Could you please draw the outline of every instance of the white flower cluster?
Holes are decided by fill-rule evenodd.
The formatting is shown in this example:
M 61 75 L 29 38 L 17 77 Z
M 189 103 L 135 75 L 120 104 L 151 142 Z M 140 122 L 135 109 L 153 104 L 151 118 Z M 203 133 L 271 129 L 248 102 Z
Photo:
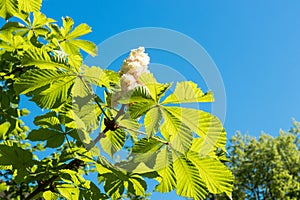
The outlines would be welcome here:
M 150 59 L 148 55 L 145 51 L 144 47 L 140 47 L 137 49 L 133 49 L 130 54 L 128 58 L 125 59 L 119 73 L 121 77 L 121 88 L 122 92 L 125 92 L 133 89 L 138 86 L 142 86 L 141 85 L 138 80 L 141 74 L 146 73 L 151 73 L 148 69 L 148 65 L 150 61 Z

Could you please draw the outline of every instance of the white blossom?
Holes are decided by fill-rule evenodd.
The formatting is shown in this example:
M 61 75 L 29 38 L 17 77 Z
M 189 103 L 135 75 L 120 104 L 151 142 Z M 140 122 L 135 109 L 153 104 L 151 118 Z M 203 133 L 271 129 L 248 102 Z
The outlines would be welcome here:
M 121 77 L 120 83 L 121 87 L 121 91 L 123 91 L 123 92 L 131 90 L 140 85 L 141 84 L 138 84 L 136 79 L 135 79 L 133 75 L 129 74 L 123 74 Z
M 125 59 L 119 73 L 120 73 L 121 77 L 124 74 L 129 74 L 133 75 L 136 79 L 143 73 L 149 73 L 148 66 L 150 59 L 147 53 L 145 53 L 145 51 L 144 47 L 140 47 L 137 49 L 133 49 L 130 54 L 128 58 Z

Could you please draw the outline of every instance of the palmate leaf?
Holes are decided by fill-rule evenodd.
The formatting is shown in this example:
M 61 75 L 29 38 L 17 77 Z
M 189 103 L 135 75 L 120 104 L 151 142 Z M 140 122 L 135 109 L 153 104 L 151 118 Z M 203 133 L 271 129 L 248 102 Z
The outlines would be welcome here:
M 227 169 L 225 165 L 218 160 L 214 158 L 208 157 L 201 157 L 200 153 L 192 152 L 188 152 L 188 157 L 191 161 L 198 169 L 200 176 L 205 183 L 209 191 L 210 192 L 214 194 L 219 194 L 225 192 L 230 198 L 233 187 L 234 186 L 232 186 L 234 178 L 232 174 L 229 169 Z
M 96 168 L 99 174 L 100 175 L 98 175 L 102 183 L 104 180 L 104 189 L 106 193 L 110 195 L 112 199 L 119 199 L 123 193 L 127 190 L 127 193 L 137 195 L 144 196 L 146 191 L 147 187 L 146 183 L 140 175 L 133 173 L 129 173 L 121 169 L 116 166 L 113 166 L 107 162 L 104 158 L 100 158 L 96 165 Z
M 181 103 L 203 102 L 211 102 L 215 99 L 213 99 L 213 94 L 210 92 L 204 94 L 201 89 L 196 86 L 198 85 L 190 81 L 183 81 L 185 82 L 181 82 L 177 83 L 176 87 L 174 92 L 165 99 L 162 103 L 162 104 L 166 104 L 170 103 L 174 104 Z
M 63 18 L 63 27 L 59 28 L 57 25 L 51 24 L 49 26 L 52 31 L 52 35 L 48 38 L 55 38 L 59 40 L 59 46 L 69 55 L 79 55 L 79 49 L 81 49 L 93 56 L 97 55 L 97 48 L 95 44 L 91 42 L 85 40 L 81 40 L 77 39 L 79 37 L 89 33 L 92 31 L 90 27 L 86 24 L 80 24 L 79 26 L 75 27 L 73 31 L 72 30 L 74 23 L 73 19 L 69 18 L 71 17 L 65 17 L 67 18 Z
M 153 108 L 146 113 L 144 121 L 145 129 L 148 137 L 152 137 L 152 135 L 156 134 L 160 126 L 160 122 L 162 119 L 162 113 L 160 109 L 161 108 L 156 107 L 154 108 Z
M 41 128 L 37 130 L 33 130 L 29 133 L 27 138 L 32 141 L 42 141 L 46 140 L 47 142 L 46 147 L 48 147 L 55 148 L 61 146 L 64 141 L 65 137 L 66 136 L 62 133 L 56 130 L 54 130 L 43 128 Z
M 32 100 L 36 102 L 40 107 L 45 108 L 51 108 L 59 106 L 62 103 L 66 101 L 69 96 L 69 89 L 73 84 L 76 78 L 74 74 L 67 72 L 54 70 L 44 69 L 38 70 L 31 70 L 23 74 L 20 79 L 17 80 L 14 86 L 16 92 L 20 94 L 29 94 L 32 96 Z
M 107 88 L 110 88 L 110 81 L 109 76 L 106 75 L 105 71 L 100 68 L 100 67 L 93 66 L 89 68 L 84 68 L 83 75 L 85 79 L 89 82 L 90 82 L 95 85 L 102 87 L 103 86 Z
M 18 12 L 17 1 L 18 0 L 1 0 L 0 3 L 0 17 L 4 18 L 6 20 L 17 13 Z
M 101 146 L 106 153 L 110 156 L 113 157 L 114 154 L 120 150 L 121 150 L 125 143 L 125 132 L 120 129 L 118 129 L 114 131 L 109 131 L 105 133 L 106 137 L 101 139 L 100 142 Z
M 163 192 L 163 193 L 172 191 L 175 188 L 176 184 L 176 177 L 173 168 L 172 154 L 168 152 L 168 147 L 164 147 L 159 153 L 157 156 L 156 161 L 155 168 L 157 171 L 160 177 L 156 179 L 160 182 L 159 183 L 155 188 L 156 191 Z
M 216 148 L 220 148 L 226 151 L 225 147 L 226 141 L 226 133 L 223 127 L 221 122 L 214 116 L 209 113 L 199 110 L 191 109 L 191 108 L 169 107 L 164 107 L 164 109 L 170 113 L 176 118 L 179 120 L 186 126 L 191 130 L 201 137 L 203 137 L 205 141 L 205 143 L 211 147 L 211 149 Z
M 76 187 L 70 184 L 59 184 L 61 185 L 57 185 L 56 187 L 60 194 L 64 197 L 69 200 L 78 200 L 79 198 L 79 196 L 80 192 L 79 187 Z
M 180 156 L 174 161 L 173 166 L 177 181 L 176 184 L 176 193 L 179 195 L 187 197 L 191 197 L 195 199 L 195 200 L 200 199 L 205 199 L 207 194 L 207 191 L 206 186 L 202 179 L 201 179 L 199 175 L 199 171 L 195 165 L 189 160 L 184 156 Z
M 72 112 L 77 116 L 73 118 L 77 119 L 75 121 L 76 124 L 80 124 L 77 128 L 81 127 L 81 124 L 85 125 L 84 126 L 84 130 L 86 130 L 89 132 L 90 132 L 98 128 L 99 124 L 99 119 L 102 112 L 98 105 L 90 103 L 86 104 L 82 105 L 84 106 L 73 104 L 73 107 Z
M 150 74 L 144 73 L 139 77 L 139 81 L 147 87 L 152 98 L 156 103 L 158 103 L 160 99 L 164 94 L 166 91 L 171 85 L 172 84 L 162 84 L 157 82 L 153 75 L 154 74 Z
M 149 101 L 134 103 L 129 107 L 129 112 L 132 119 L 136 119 L 140 117 L 146 113 L 148 111 L 154 106 L 155 106 L 155 105 L 154 101 L 151 100 Z
M 165 107 L 162 111 L 164 119 L 164 121 L 160 129 L 163 136 L 171 143 L 172 147 L 173 148 L 182 153 L 184 153 L 188 151 L 192 143 L 193 138 L 192 131 L 183 123 L 182 122 L 181 118 L 176 116 L 171 112 L 167 109 Z
M 133 89 L 134 90 L 129 91 L 117 101 L 120 103 L 125 104 L 135 103 L 144 102 L 153 102 L 152 104 L 154 105 L 154 101 L 149 92 L 148 88 L 144 86 L 139 86 Z
M 45 191 L 44 193 L 43 191 L 43 198 L 46 200 L 55 200 L 59 199 L 59 195 L 57 193 L 49 191 Z
M 22 64 L 25 66 L 29 66 L 34 65 L 41 69 L 56 69 L 61 68 L 66 70 L 71 71 L 71 67 L 67 64 L 66 60 L 59 58 L 61 57 L 55 56 L 50 56 L 48 52 L 47 52 L 45 48 L 39 48 L 33 47 L 29 49 L 24 53 L 24 59 L 23 57 Z
M 4 30 L 6 31 L 1 31 L 0 36 L 0 40 L 1 40 L 0 44 L 0 48 L 2 48 L 6 50 L 7 51 L 14 51 L 22 49 L 27 49 L 28 46 L 26 42 L 22 36 L 18 35 L 14 35 L 8 30 Z
M 134 145 L 131 151 L 130 157 L 132 157 L 132 162 L 136 163 L 137 165 L 135 166 L 136 168 L 139 163 L 144 163 L 148 168 L 144 173 L 148 171 L 153 171 L 156 163 L 156 158 L 161 149 L 164 145 L 165 144 L 156 140 L 161 138 L 154 136 L 150 138 L 143 138 L 134 144 Z M 126 167 L 126 169 L 132 168 L 131 167 L 131 166 Z M 136 171 L 136 169 L 132 169 L 132 171 Z
M 11 146 L 1 144 L 0 147 L 0 165 L 3 166 L 11 166 L 16 169 L 25 169 L 28 167 L 33 165 L 34 164 L 32 152 L 28 151 L 30 150 L 25 150 L 20 147 L 15 146 L 17 145 Z
M 26 12 L 38 12 L 40 9 L 42 2 L 42 0 L 18 0 L 18 5 L 20 10 L 22 10 Z
M 61 125 L 56 113 L 57 112 L 49 112 L 43 115 L 40 115 L 34 118 L 34 124 L 43 128 L 53 128 L 57 130 L 62 130 L 61 127 Z

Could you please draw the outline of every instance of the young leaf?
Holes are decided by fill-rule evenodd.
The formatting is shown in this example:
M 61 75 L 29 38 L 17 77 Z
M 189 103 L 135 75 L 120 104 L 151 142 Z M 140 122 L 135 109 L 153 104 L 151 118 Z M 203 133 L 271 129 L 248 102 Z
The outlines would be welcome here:
M 160 98 L 163 96 L 166 91 L 171 85 L 172 84 L 162 84 L 157 82 L 153 75 L 154 74 L 150 74 L 144 73 L 139 77 L 139 81 L 147 87 L 150 92 L 151 97 L 155 100 L 156 103 L 159 102 Z
M 110 82 L 109 78 L 106 74 L 105 71 L 98 67 L 94 66 L 90 67 L 92 68 L 85 68 L 84 71 L 83 75 L 86 80 L 94 84 L 95 85 L 102 87 L 110 88 Z
M 191 130 L 201 137 L 205 138 L 205 143 L 209 144 L 211 148 L 215 147 L 217 148 L 221 148 L 225 151 L 226 151 L 225 147 L 226 141 L 226 134 L 224 134 L 225 131 L 223 127 L 221 122 L 214 116 L 209 113 L 199 110 L 191 109 L 191 108 L 169 107 L 164 107 L 164 111 L 165 110 L 169 113 L 171 113 L 174 118 L 176 118 Z
M 76 78 L 76 75 L 66 72 L 53 70 L 49 70 L 43 69 L 45 70 L 31 70 L 22 75 L 20 79 L 17 80 L 14 86 L 17 93 L 26 94 L 30 93 L 33 97 L 32 99 L 40 106 L 43 108 L 51 108 L 59 106 L 62 103 L 66 101 L 69 95 L 69 89 L 73 84 Z
M 196 200 L 205 199 L 207 194 L 207 189 L 205 184 L 202 180 L 199 175 L 199 171 L 191 161 L 187 159 L 183 156 L 180 156 L 174 161 L 173 166 L 177 181 L 176 184 L 176 193 L 179 195 L 187 197 L 191 197 L 195 199 Z
M 147 101 L 143 102 L 133 103 L 129 108 L 129 113 L 132 119 L 136 119 L 140 117 L 150 110 L 155 104 L 154 101 Z
M 45 191 L 44 193 L 43 191 L 43 198 L 46 200 L 55 200 L 59 199 L 59 195 L 57 193 L 49 191 Z
M 191 161 L 198 169 L 201 178 L 205 183 L 209 191 L 210 192 L 214 194 L 219 194 L 224 192 L 227 194 L 231 194 L 233 188 L 232 186 L 234 178 L 232 174 L 225 166 L 225 165 L 216 159 L 208 157 L 202 157 L 197 153 L 193 152 L 189 152 L 188 157 Z
M 152 135 L 156 134 L 160 126 L 160 122 L 162 119 L 162 113 L 160 109 L 161 108 L 156 107 L 151 109 L 146 113 L 144 121 L 145 129 L 148 136 L 148 137 L 152 137 Z
M 80 192 L 79 187 L 75 187 L 69 184 L 62 184 L 57 186 L 56 187 L 58 191 L 59 191 L 62 196 L 69 200 L 75 200 L 79 199 L 79 196 Z
M 184 153 L 188 151 L 192 143 L 193 138 L 192 131 L 183 123 L 182 122 L 181 118 L 180 118 L 176 116 L 171 112 L 167 109 L 165 107 L 162 111 L 164 119 L 164 121 L 160 129 L 163 136 L 171 143 L 172 147 L 173 148 L 182 153 Z
M 40 9 L 42 2 L 42 0 L 18 0 L 18 5 L 20 10 L 22 10 L 26 12 L 38 12 Z
M 16 14 L 18 10 L 17 5 L 17 0 L 1 0 L 0 3 L 0 17 L 4 18 L 6 20 Z
M 156 160 L 155 168 L 160 177 L 156 179 L 160 182 L 159 183 L 155 188 L 156 191 L 163 192 L 163 193 L 172 191 L 175 188 L 176 184 L 176 179 L 175 174 L 173 168 L 172 159 L 172 155 L 169 151 L 168 153 L 168 147 L 164 147 L 158 154 Z
M 33 47 L 29 49 L 24 53 L 24 59 L 23 57 L 22 64 L 25 66 L 29 66 L 34 65 L 41 69 L 51 69 L 53 70 L 61 68 L 66 70 L 68 71 L 72 70 L 71 69 L 66 62 L 66 60 L 64 60 L 56 56 L 52 56 L 52 58 L 47 51 L 43 48 L 39 48 Z
M 125 142 L 125 133 L 120 129 L 118 129 L 114 131 L 109 131 L 105 133 L 106 137 L 101 139 L 100 143 L 103 149 L 109 156 L 113 157 L 113 155 L 123 147 Z
M 183 81 L 185 82 L 181 82 L 177 83 L 176 87 L 174 92 L 165 99 L 162 103 L 162 104 L 166 104 L 170 103 L 174 104 L 183 103 L 202 102 L 212 102 L 213 100 L 213 96 L 211 92 L 206 93 L 204 94 L 201 89 L 196 86 L 198 85 L 190 81 Z
M 1 124 L 0 125 L 0 140 L 2 140 L 6 138 L 6 135 L 10 127 L 11 126 L 9 122 L 5 122 Z

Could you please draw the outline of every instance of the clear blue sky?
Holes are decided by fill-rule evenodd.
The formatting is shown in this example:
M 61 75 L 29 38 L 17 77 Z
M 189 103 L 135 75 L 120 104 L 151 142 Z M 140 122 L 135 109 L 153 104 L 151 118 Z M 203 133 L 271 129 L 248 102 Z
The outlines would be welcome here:
M 116 34 L 130 29 L 144 27 L 160 27 L 172 29 L 186 34 L 202 45 L 210 55 L 218 67 L 225 85 L 227 100 L 227 112 L 225 126 L 229 136 L 233 135 L 236 130 L 241 130 L 257 137 L 262 130 L 273 135 L 277 135 L 280 128 L 289 129 L 291 125 L 291 118 L 294 117 L 300 121 L 300 95 L 299 90 L 300 80 L 300 1 L 295 0 L 283 1 L 276 0 L 234 1 L 201 1 L 197 0 L 185 1 L 176 0 L 154 1 L 133 0 L 121 1 L 103 1 L 87 0 L 83 1 L 73 0 L 44 0 L 42 10 L 48 17 L 59 19 L 63 16 L 71 16 L 77 24 L 82 23 L 87 23 L 93 28 L 93 32 L 85 37 L 97 44 Z M 172 195 L 164 196 L 156 194 L 152 199 L 177 199 Z
M 271 134 L 277 134 L 280 128 L 289 129 L 292 116 L 300 121 L 300 95 L 299 91 L 300 79 L 300 2 L 296 0 L 284 1 L 275 0 L 263 1 L 187 1 L 174 0 L 170 1 L 143 1 L 139 0 L 117 1 L 101 1 L 87 0 L 83 1 L 71 0 L 44 0 L 42 11 L 54 19 L 59 19 L 63 16 L 71 16 L 77 24 L 85 22 L 93 28 L 93 32 L 86 37 L 97 44 L 116 34 L 130 29 L 144 27 L 160 27 L 172 29 L 186 34 L 202 45 L 210 55 L 218 67 L 224 82 L 227 98 L 227 112 L 225 124 L 229 136 L 238 130 L 257 136 L 262 130 Z

